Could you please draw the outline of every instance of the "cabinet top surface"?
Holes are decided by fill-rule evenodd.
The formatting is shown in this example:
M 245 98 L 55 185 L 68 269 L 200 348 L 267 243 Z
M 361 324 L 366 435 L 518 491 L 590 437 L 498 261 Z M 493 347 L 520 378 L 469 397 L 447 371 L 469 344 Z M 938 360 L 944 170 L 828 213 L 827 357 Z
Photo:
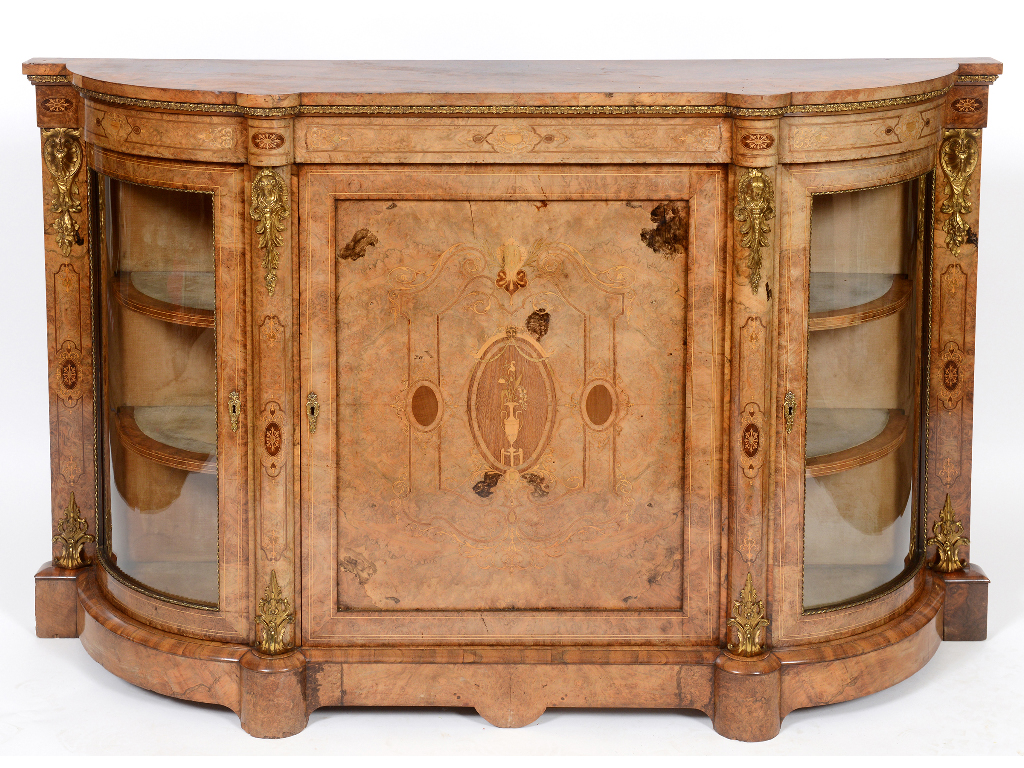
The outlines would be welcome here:
M 855 101 L 913 95 L 947 87 L 957 78 L 999 75 L 1003 65 L 989 58 L 967 59 L 725 60 L 633 61 L 326 61 L 79 59 L 33 59 L 23 65 L 24 73 L 31 76 L 63 76 L 79 87 L 103 94 L 215 104 L 243 104 L 250 96 L 267 104 L 314 103 L 384 104 L 388 103 L 631 104 L 728 104 L 738 106 L 768 106 Z

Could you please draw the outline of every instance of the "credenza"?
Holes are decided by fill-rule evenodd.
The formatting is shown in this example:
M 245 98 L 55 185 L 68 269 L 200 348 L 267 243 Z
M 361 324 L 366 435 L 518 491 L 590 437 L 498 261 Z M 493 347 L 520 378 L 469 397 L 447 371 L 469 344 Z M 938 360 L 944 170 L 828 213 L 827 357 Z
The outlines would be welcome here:
M 347 62 L 33 59 L 22 67 L 35 89 L 43 179 L 54 558 L 35 575 L 37 635 L 79 638 L 90 655 L 115 675 L 161 694 L 231 707 L 251 735 L 281 738 L 301 731 L 318 706 L 471 706 L 493 725 L 521 727 L 555 706 L 701 709 L 729 739 L 772 739 L 791 710 L 861 697 L 908 678 L 947 640 L 985 639 L 988 578 L 969 560 L 973 386 L 980 159 L 990 89 L 1003 67 L 991 59 L 704 61 Z

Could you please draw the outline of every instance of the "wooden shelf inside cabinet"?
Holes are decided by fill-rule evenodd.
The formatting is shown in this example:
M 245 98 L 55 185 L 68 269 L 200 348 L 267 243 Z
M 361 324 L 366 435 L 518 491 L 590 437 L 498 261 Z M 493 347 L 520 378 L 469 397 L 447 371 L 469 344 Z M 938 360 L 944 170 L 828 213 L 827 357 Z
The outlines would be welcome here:
M 125 406 L 118 408 L 116 416 L 117 431 L 126 447 L 144 457 L 161 464 L 186 471 L 216 474 L 216 442 L 203 433 L 202 424 L 215 423 L 212 406 L 155 406 L 143 407 Z
M 847 449 L 806 458 L 806 476 L 815 477 L 833 474 L 877 461 L 900 447 L 906 438 L 910 420 L 900 409 L 890 409 L 888 413 L 888 419 L 882 431 L 864 442 Z
M 879 319 L 895 313 L 903 309 L 908 303 L 912 289 L 912 283 L 907 277 L 900 275 L 894 277 L 891 287 L 883 296 L 868 302 L 845 308 L 809 313 L 808 330 L 813 332 L 847 327 Z
M 208 328 L 214 327 L 213 273 L 179 273 L 182 280 L 193 283 L 190 293 L 194 294 L 197 304 L 206 306 L 187 306 L 166 301 L 166 273 L 147 272 L 121 273 L 110 282 L 118 301 L 127 309 L 175 324 Z

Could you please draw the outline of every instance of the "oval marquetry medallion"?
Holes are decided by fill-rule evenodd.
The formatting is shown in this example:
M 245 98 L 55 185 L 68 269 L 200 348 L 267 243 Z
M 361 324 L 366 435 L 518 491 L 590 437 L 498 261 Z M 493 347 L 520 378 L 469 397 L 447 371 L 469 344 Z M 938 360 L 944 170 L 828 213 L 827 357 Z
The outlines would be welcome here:
M 257 132 L 252 135 L 251 139 L 253 146 L 261 150 L 270 151 L 278 149 L 284 145 L 285 141 L 284 135 L 274 132 Z
M 441 412 L 441 400 L 438 395 L 438 391 L 432 382 L 421 382 L 413 388 L 409 402 L 408 411 L 415 426 L 424 430 L 430 430 L 438 423 Z
M 267 454 L 272 457 L 276 456 L 280 451 L 282 443 L 282 431 L 280 425 L 274 422 L 270 422 L 266 427 L 264 433 L 264 447 Z
M 950 391 L 955 391 L 959 385 L 960 379 L 960 373 L 958 363 L 954 360 L 947 360 L 943 367 L 943 384 L 946 389 Z
M 743 429 L 742 436 L 742 449 L 745 455 L 749 458 L 753 458 L 758 452 L 760 448 L 760 429 L 756 424 L 750 423 Z
M 69 359 L 63 362 L 60 370 L 61 382 L 64 388 L 68 390 L 73 390 L 77 385 L 79 376 L 77 363 L 73 360 Z
M 967 97 L 955 100 L 952 104 L 952 109 L 956 112 L 964 114 L 971 114 L 981 111 L 983 104 L 979 99 Z
M 470 425 L 478 449 L 490 465 L 501 471 L 512 469 L 519 471 L 525 470 L 537 461 L 548 444 L 554 426 L 555 389 L 551 371 L 545 360 L 543 348 L 528 337 L 511 334 L 494 340 L 483 349 L 470 381 L 468 403 Z
M 581 400 L 584 419 L 588 426 L 595 429 L 605 429 L 614 421 L 616 402 L 614 391 L 608 382 L 598 380 L 590 383 L 583 393 Z

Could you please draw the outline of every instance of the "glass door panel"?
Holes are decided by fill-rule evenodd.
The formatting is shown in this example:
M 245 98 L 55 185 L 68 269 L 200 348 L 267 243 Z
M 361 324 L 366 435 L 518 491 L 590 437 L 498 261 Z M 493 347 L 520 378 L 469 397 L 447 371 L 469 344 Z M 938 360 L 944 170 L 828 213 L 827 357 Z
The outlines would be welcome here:
M 155 592 L 194 603 L 215 606 L 218 600 L 218 532 L 215 288 L 213 195 L 152 187 L 102 177 L 104 227 L 101 271 L 104 317 L 106 503 L 108 507 L 110 560 L 130 579 Z
M 899 576 L 912 561 L 914 521 L 917 510 L 919 380 L 920 284 L 923 256 L 916 214 L 924 186 L 922 179 L 873 189 L 814 196 L 812 210 L 808 338 L 806 469 L 804 550 L 804 608 L 810 609 L 852 601 L 878 589 Z

